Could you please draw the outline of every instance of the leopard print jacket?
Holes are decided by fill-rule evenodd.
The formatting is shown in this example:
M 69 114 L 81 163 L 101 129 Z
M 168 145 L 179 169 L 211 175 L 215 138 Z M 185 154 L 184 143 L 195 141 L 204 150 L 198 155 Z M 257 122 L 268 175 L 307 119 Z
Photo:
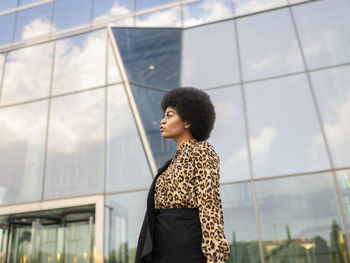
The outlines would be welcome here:
M 224 231 L 224 224 L 222 206 L 220 192 L 220 160 L 212 145 L 206 141 L 198 141 L 193 138 L 186 141 L 179 146 L 175 155 L 168 167 L 158 178 L 156 182 L 155 189 L 154 201 L 156 209 L 167 208 L 178 208 L 183 207 L 198 208 L 202 231 L 202 239 L 201 248 L 203 253 L 207 259 L 207 263 L 220 262 L 224 262 L 229 258 L 230 250 Z

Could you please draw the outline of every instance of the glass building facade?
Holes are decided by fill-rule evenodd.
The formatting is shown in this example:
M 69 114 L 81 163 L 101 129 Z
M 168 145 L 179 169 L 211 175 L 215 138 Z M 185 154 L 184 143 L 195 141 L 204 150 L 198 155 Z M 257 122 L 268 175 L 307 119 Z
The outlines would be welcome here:
M 230 245 L 231 255 L 227 262 L 260 262 L 265 263 L 300 262 L 320 262 L 349 263 L 350 234 L 350 2 L 346 0 L 184 0 L 180 1 L 162 0 L 1 0 L 0 5 L 0 263 L 31 263 L 134 262 L 138 237 L 145 212 L 148 189 L 158 168 L 176 153 L 176 142 L 161 137 L 159 126 L 163 115 L 159 102 L 166 92 L 179 86 L 191 86 L 205 90 L 210 96 L 215 106 L 217 117 L 214 129 L 208 141 L 212 143 L 221 160 L 220 176 L 226 235 Z

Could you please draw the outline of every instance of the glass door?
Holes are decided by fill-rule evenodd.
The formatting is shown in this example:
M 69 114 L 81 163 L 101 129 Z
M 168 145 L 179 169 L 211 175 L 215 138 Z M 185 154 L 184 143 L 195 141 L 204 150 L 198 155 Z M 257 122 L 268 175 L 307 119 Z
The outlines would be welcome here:
M 68 211 L 55 211 L 35 213 L 35 215 L 22 215 L 15 218 L 9 219 L 9 237 L 8 247 L 6 255 L 6 263 L 94 263 L 92 254 L 94 243 L 94 211 L 88 212 L 75 212 L 70 210 Z M 1 231 L 0 229 L 0 243 L 1 241 Z

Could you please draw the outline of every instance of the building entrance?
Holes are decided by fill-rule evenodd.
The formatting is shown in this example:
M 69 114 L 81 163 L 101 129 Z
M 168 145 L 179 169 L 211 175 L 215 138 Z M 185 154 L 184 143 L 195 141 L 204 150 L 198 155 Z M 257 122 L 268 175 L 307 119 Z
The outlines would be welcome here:
M 93 256 L 95 230 L 95 207 L 92 205 L 88 206 L 59 209 L 36 212 L 21 214 L 15 214 L 1 217 L 0 242 L 1 253 L 0 256 L 0 263 L 94 263 Z

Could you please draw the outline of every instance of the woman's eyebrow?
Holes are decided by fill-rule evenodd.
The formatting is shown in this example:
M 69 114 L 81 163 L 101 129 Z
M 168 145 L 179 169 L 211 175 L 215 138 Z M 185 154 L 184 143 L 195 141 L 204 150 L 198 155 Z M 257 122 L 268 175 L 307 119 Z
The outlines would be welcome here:
M 173 112 L 174 114 L 174 111 L 170 110 L 163 115 L 165 115 L 170 112 Z

